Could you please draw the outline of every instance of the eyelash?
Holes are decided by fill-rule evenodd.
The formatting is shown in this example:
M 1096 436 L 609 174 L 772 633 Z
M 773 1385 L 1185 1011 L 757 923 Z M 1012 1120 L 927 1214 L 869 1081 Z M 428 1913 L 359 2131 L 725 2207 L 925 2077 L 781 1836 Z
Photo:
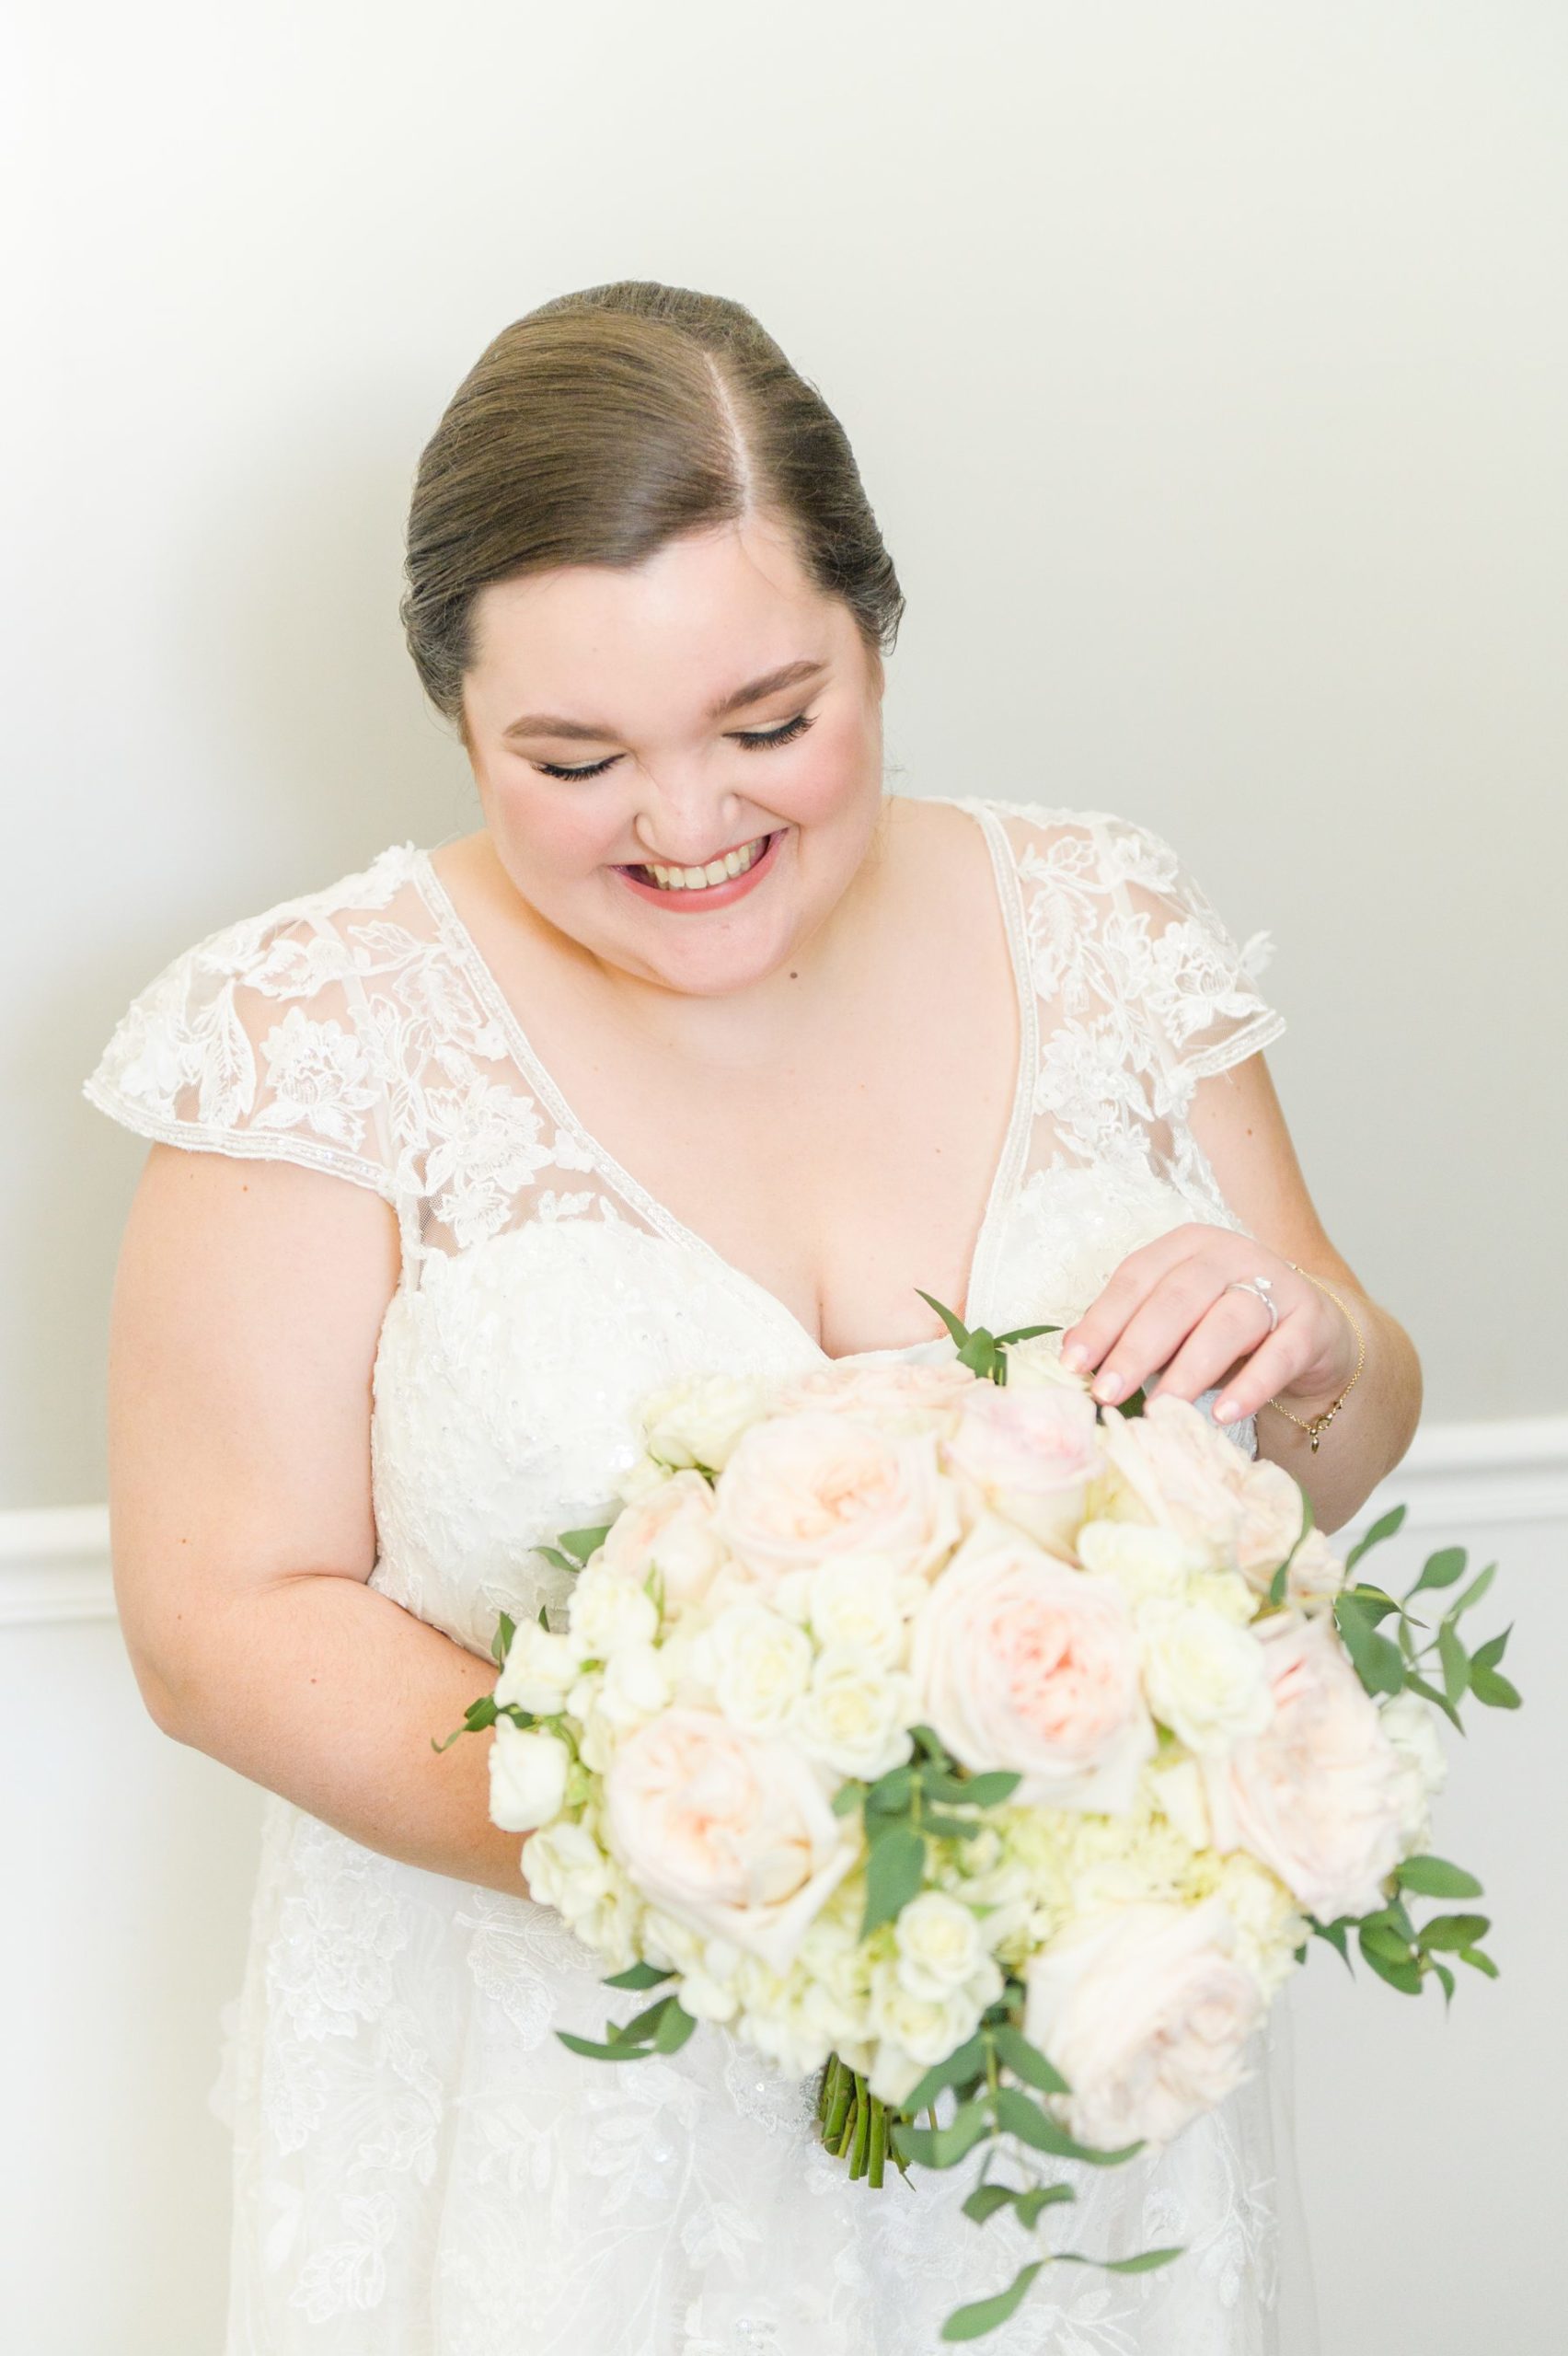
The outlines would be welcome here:
M 770 732 L 738 732 L 732 740 L 751 749 L 776 747 L 793 742 L 814 724 L 814 716 L 801 714 Z M 569 780 L 584 780 L 602 775 L 617 756 L 607 756 L 605 760 L 586 767 L 570 768 L 546 763 L 532 764 L 536 770 L 549 777 Z

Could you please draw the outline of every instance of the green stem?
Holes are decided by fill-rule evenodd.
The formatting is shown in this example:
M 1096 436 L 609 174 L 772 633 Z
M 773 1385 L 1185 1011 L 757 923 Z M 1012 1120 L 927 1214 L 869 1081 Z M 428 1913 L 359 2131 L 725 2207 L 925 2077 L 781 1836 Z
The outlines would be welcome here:
M 833 2056 L 829 2065 L 836 2074 L 823 2131 L 823 2140 L 829 2148 L 836 2152 L 840 2146 L 850 2106 L 853 2089 L 852 2074 L 837 2056 Z
M 868 2165 L 868 2181 L 872 2189 L 881 2189 L 883 2182 L 887 2126 L 887 2110 L 884 2103 L 878 2100 L 872 2103 Z
M 868 2158 L 872 2104 L 863 2075 L 856 2073 L 857 2119 L 855 2139 L 850 2156 L 849 2171 L 852 2181 L 865 2174 Z

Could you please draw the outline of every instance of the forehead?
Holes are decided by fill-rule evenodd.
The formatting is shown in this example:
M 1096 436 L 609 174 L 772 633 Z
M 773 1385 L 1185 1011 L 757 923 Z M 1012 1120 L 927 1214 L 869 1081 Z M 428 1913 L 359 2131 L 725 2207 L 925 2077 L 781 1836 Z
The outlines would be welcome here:
M 740 683 L 804 656 L 833 661 L 859 636 L 843 602 L 824 595 L 809 580 L 782 534 L 755 519 L 669 542 L 636 567 L 568 566 L 487 587 L 475 601 L 467 693 L 483 709 L 518 698 L 564 713 L 580 706 L 584 717 L 610 717 L 610 707 L 700 710 Z

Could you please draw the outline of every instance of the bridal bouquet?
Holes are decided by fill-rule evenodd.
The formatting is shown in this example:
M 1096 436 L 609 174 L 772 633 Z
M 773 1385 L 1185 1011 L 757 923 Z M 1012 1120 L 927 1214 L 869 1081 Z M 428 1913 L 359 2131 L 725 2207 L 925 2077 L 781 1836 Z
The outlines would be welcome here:
M 1241 2082 L 1246 2044 L 1315 1934 L 1408 1994 L 1434 1978 L 1452 1995 L 1455 1959 L 1491 1976 L 1484 1915 L 1456 1910 L 1413 1919 L 1417 1900 L 1470 1900 L 1480 1883 L 1428 1850 L 1430 1803 L 1445 1772 L 1433 1714 L 1519 1700 L 1498 1667 L 1507 1633 L 1467 1653 L 1458 1625 L 1493 1576 L 1483 1568 L 1431 1623 L 1411 1609 L 1465 1577 L 1462 1549 L 1435 1552 L 1402 1600 L 1353 1575 L 1363 1554 L 1400 1525 L 1401 1507 L 1338 1560 L 1286 1472 L 1245 1453 L 1191 1403 L 1158 1395 L 1101 1409 L 1042 1325 L 995 1337 L 932 1301 L 958 1345 L 950 1362 L 837 1362 L 771 1385 L 718 1375 L 685 1380 L 641 1403 L 640 1450 L 613 1519 L 540 1550 L 573 1577 L 562 1627 L 500 1621 L 497 1683 L 456 1733 L 491 1727 L 490 1816 L 521 1833 L 523 1877 L 649 2005 L 599 2042 L 557 2031 L 571 2049 L 613 2062 L 676 2050 L 700 2021 L 717 2021 L 792 2076 L 817 2073 L 821 2134 L 858 2178 L 984 2157 L 963 2210 L 978 2224 L 1008 2207 L 1028 2231 L 1074 2195 L 1051 2159 L 1113 2165 L 1166 2142 Z M 1047 2249 L 1006 2288 L 948 2316 L 944 2339 L 975 2339 L 1007 2319 L 1053 2258 L 1146 2270 L 1182 2255 L 1166 2247 L 1115 2261 Z

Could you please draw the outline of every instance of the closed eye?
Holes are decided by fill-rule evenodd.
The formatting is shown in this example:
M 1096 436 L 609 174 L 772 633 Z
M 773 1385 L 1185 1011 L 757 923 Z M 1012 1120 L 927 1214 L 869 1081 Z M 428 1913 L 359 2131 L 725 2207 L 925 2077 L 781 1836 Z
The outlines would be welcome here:
M 801 714 L 773 730 L 759 732 L 734 732 L 730 740 L 751 749 L 776 747 L 794 741 L 814 724 L 814 716 Z M 593 764 L 578 767 L 568 767 L 542 762 L 530 764 L 540 773 L 555 779 L 582 780 L 596 777 L 605 772 L 619 756 L 613 756 Z

